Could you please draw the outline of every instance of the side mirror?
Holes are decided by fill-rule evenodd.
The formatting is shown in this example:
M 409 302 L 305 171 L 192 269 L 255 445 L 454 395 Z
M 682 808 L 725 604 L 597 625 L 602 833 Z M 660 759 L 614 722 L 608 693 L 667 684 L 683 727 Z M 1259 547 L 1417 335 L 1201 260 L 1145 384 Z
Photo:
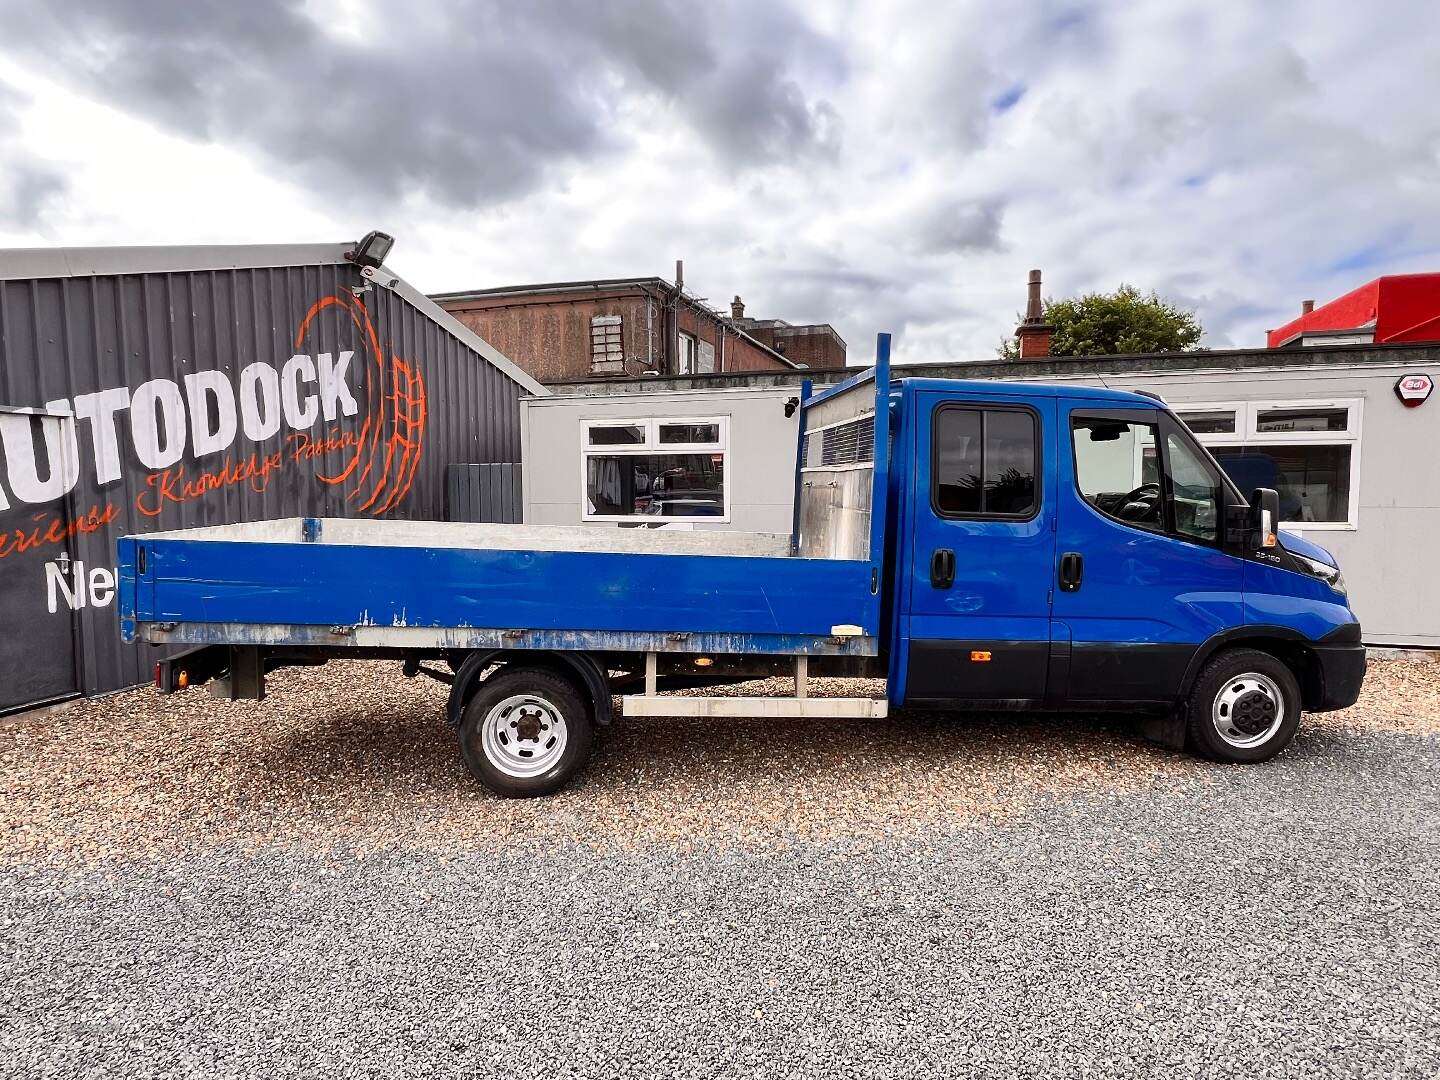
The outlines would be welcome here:
M 1258 542 L 1261 547 L 1272 548 L 1278 546 L 1278 527 L 1280 519 L 1278 494 L 1274 489 L 1258 488 L 1252 492 L 1250 504 L 1250 525 L 1258 534 Z

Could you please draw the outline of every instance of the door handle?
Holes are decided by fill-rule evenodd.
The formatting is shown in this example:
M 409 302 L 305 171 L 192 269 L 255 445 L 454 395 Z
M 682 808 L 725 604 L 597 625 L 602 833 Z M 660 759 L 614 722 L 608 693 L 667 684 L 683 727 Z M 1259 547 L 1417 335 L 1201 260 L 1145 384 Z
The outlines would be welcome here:
M 955 576 L 955 555 L 953 550 L 941 548 L 934 551 L 931 562 L 930 571 L 930 578 L 932 586 L 938 588 L 950 588 L 953 584 Z
M 1078 590 L 1083 578 L 1083 556 L 1077 552 L 1066 552 L 1061 557 L 1059 565 L 1059 584 L 1062 592 L 1072 592 Z

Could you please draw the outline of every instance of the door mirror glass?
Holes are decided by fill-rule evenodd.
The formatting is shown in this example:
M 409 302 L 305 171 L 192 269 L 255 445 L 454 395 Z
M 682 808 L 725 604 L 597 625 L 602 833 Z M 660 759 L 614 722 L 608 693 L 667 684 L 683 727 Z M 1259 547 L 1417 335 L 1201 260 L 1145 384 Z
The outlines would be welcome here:
M 1272 548 L 1278 545 L 1278 524 L 1280 520 L 1280 502 L 1278 492 L 1268 488 L 1258 488 L 1253 491 L 1251 498 L 1251 524 L 1258 534 L 1258 543 L 1265 548 Z

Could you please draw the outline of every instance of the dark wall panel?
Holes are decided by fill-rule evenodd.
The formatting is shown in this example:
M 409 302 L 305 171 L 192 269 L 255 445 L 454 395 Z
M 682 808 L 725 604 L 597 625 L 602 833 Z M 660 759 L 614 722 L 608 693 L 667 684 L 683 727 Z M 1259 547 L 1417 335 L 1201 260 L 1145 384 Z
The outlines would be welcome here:
M 523 520 L 521 473 L 522 466 L 518 463 L 490 463 L 486 464 L 455 464 L 447 467 L 447 519 L 452 521 L 518 524 Z
M 113 590 L 114 541 L 125 533 L 301 515 L 444 518 L 448 464 L 519 461 L 518 384 L 401 297 L 377 285 L 356 295 L 362 280 L 353 265 L 339 264 L 0 281 L 0 407 L 70 414 L 71 421 L 42 427 L 27 417 L 0 410 L 0 575 L 8 583 L 0 595 L 29 597 L 21 610 L 0 613 L 7 635 L 36 612 L 58 619 L 79 618 L 81 690 L 93 694 L 145 681 L 157 652 L 120 643 Z M 65 578 L 52 566 L 64 551 L 74 560 Z M 70 522 L 55 508 L 57 491 L 69 505 Z

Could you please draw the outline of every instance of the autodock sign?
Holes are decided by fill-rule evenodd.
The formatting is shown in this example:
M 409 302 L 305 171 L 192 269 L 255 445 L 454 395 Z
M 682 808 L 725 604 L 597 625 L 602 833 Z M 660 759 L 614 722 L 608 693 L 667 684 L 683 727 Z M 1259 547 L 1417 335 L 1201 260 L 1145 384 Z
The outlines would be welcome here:
M 339 492 L 345 513 L 379 516 L 401 508 L 411 490 L 425 447 L 428 395 L 416 361 L 383 347 L 366 307 L 347 290 L 315 299 L 294 327 L 292 352 L 255 360 L 233 372 L 212 368 L 110 386 L 46 402 L 38 409 L 0 412 L 0 574 L 31 561 L 33 589 L 44 592 L 46 612 L 110 605 L 114 597 L 113 538 L 123 532 L 221 518 L 225 507 L 204 507 L 232 492 L 261 496 L 288 476 L 292 492 Z M 87 567 L 73 552 L 77 541 L 93 534 L 104 539 L 104 565 Z M 321 321 L 329 319 L 328 336 L 345 347 L 315 348 Z M 291 506 L 286 513 L 314 512 L 315 506 Z
M 167 650 L 124 644 L 116 617 L 115 540 L 127 534 L 299 516 L 443 518 L 447 466 L 454 463 L 518 461 L 519 399 L 534 387 L 494 357 L 490 348 L 398 280 L 367 277 L 339 245 L 89 251 L 0 253 L 0 626 L 0 713 L 81 692 L 99 693 L 145 681 Z

